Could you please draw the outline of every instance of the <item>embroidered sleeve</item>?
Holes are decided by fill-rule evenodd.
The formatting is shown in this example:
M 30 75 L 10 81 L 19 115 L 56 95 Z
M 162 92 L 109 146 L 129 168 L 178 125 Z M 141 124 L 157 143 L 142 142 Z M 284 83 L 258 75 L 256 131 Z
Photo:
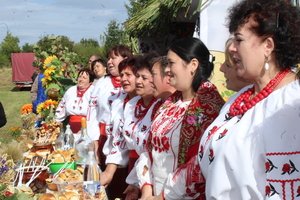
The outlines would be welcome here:
M 111 146 L 107 155 L 106 159 L 106 163 L 113 163 L 119 165 L 126 166 L 128 163 L 129 158 L 127 145 L 126 144 L 125 138 L 124 138 L 122 133 L 123 125 L 123 121 L 121 120 L 118 121 L 120 122 L 114 122 L 114 126 L 110 126 L 112 130 L 109 130 L 111 134 L 109 134 L 109 137 L 112 139 L 105 141 L 108 142 L 109 142 Z
M 67 116 L 66 103 L 66 97 L 64 96 L 60 102 L 57 108 L 56 107 L 55 115 L 55 119 L 60 122 L 64 121 L 65 120 Z
M 89 137 L 93 140 L 98 140 L 100 135 L 99 122 L 97 119 L 97 114 L 98 102 L 97 100 L 98 88 L 95 88 L 92 93 L 90 99 L 87 114 L 87 128 Z
M 151 175 L 149 169 L 150 171 L 150 159 L 148 153 L 149 152 L 145 152 L 141 154 L 139 158 L 136 162 L 135 166 L 136 172 L 138 179 L 138 184 L 141 189 L 144 185 L 149 184 L 147 185 L 152 185 L 152 180 Z
M 205 181 L 201 174 L 200 169 L 200 167 L 197 161 L 197 156 L 194 156 L 189 162 L 184 165 L 183 165 L 173 173 L 172 173 L 168 175 L 167 180 L 163 189 L 163 191 L 165 199 L 171 200 L 180 199 L 205 199 Z

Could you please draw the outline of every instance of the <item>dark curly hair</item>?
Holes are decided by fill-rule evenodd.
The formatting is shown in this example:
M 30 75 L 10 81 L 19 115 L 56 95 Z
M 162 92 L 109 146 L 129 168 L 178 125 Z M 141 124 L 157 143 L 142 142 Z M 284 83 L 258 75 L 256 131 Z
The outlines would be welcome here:
M 192 87 L 195 92 L 197 91 L 202 81 L 206 81 L 210 77 L 214 67 L 212 56 L 207 48 L 204 43 L 200 40 L 196 38 L 185 38 L 175 41 L 168 49 L 174 52 L 183 60 L 188 63 L 193 59 L 195 58 L 199 61 L 199 65 L 195 73 L 192 83 Z
M 229 32 L 233 33 L 238 30 L 238 28 L 246 24 L 250 18 L 255 21 L 254 22 L 250 30 L 258 36 L 265 37 L 272 37 L 275 45 L 274 50 L 275 56 L 277 60 L 277 63 L 281 69 L 288 68 L 294 66 L 300 62 L 300 8 L 293 6 L 288 0 L 243 0 L 229 9 L 228 22 Z
M 94 73 L 88 68 L 84 68 L 80 70 L 79 71 L 77 75 L 77 80 L 80 75 L 85 73 L 89 75 L 89 82 L 92 83 L 94 81 L 95 77 Z
M 124 69 L 128 68 L 132 70 L 133 74 L 137 73 L 136 72 L 136 66 L 135 66 L 137 61 L 136 60 L 136 56 L 132 56 L 127 58 L 126 58 L 119 63 L 118 68 L 119 72 L 121 73 Z

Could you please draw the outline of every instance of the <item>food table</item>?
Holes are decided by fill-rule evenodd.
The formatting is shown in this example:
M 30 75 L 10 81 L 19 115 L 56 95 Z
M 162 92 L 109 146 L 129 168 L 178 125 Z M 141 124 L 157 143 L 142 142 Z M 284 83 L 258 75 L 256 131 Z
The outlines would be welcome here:
M 89 195 L 83 188 L 83 180 L 84 166 L 77 164 L 77 153 L 74 148 L 66 150 L 56 150 L 54 146 L 56 138 L 57 138 L 60 132 L 59 123 L 52 122 L 35 130 L 33 139 L 32 146 L 28 151 L 23 153 L 22 162 L 12 166 L 10 171 L 11 175 L 10 182 L 2 183 L 0 180 L 0 199 L 16 196 L 16 199 L 27 199 L 25 200 L 34 199 L 57 199 L 61 200 L 66 199 L 78 200 L 85 199 L 95 199 L 106 200 L 107 198 L 104 188 L 102 186 L 99 194 L 95 196 Z M 2 185 L 6 187 L 1 189 Z

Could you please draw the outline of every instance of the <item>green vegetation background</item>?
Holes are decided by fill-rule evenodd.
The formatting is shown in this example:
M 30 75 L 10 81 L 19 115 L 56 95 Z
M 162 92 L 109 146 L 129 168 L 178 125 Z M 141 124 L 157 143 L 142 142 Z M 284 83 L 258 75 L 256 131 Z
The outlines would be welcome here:
M 19 127 L 22 125 L 21 122 L 20 110 L 23 105 L 27 103 L 31 103 L 30 91 L 20 90 L 17 88 L 15 88 L 15 84 L 12 81 L 12 69 L 10 68 L 0 68 L 0 100 L 2 103 L 4 107 L 6 115 L 7 120 L 7 124 L 4 127 L 0 128 L 0 141 L 7 137 L 9 137 L 10 129 L 13 128 Z

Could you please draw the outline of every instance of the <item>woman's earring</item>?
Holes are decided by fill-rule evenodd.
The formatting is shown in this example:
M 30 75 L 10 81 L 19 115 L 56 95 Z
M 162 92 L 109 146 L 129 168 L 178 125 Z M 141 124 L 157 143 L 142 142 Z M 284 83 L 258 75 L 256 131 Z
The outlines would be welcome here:
M 194 74 L 194 72 L 192 70 L 191 73 L 192 77 Z
M 265 61 L 264 68 L 267 72 L 269 68 L 270 67 L 268 62 L 268 58 L 266 57 L 265 56 Z
M 269 67 L 269 63 L 267 61 L 264 65 L 265 70 L 268 71 Z

